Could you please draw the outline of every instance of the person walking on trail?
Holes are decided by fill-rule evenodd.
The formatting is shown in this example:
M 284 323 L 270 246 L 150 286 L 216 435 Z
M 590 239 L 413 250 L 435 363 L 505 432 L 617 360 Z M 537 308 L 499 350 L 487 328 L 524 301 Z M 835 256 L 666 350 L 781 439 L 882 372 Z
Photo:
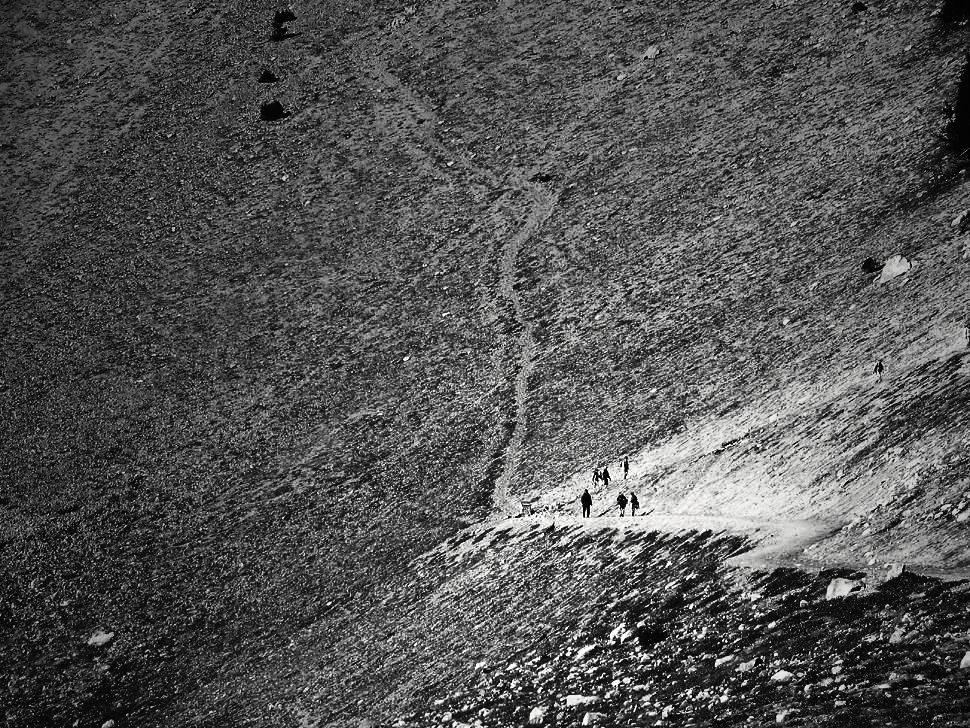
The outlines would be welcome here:
M 581 497 L 581 501 L 583 518 L 591 517 L 590 516 L 592 501 L 591 495 L 589 494 L 588 489 L 584 489 L 584 491 Z
M 625 515 L 625 509 L 628 501 L 625 495 L 621 492 L 617 498 L 617 504 L 619 508 L 620 514 L 621 517 Z
M 628 475 L 629 469 L 629 464 L 628 457 L 624 455 L 623 462 L 623 477 L 625 481 Z
M 601 478 L 599 469 L 594 467 L 592 483 L 595 486 L 599 484 Z
M 967 347 L 970 348 L 970 317 L 964 322 L 964 333 Z
M 602 480 L 605 487 L 608 487 L 611 479 L 610 473 L 609 472 L 607 466 L 604 466 L 602 472 Z
M 874 372 L 877 376 L 877 381 L 882 381 L 884 369 L 884 365 L 882 360 L 880 359 L 877 363 L 874 369 Z
M 636 512 L 639 508 L 639 502 L 635 493 L 631 492 L 629 501 L 631 510 L 631 517 L 636 517 Z

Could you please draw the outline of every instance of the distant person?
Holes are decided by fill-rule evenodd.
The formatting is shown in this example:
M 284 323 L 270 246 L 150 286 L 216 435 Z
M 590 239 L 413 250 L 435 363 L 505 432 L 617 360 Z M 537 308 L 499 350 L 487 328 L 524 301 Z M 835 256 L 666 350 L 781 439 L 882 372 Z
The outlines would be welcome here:
M 628 457 L 624 455 L 623 462 L 623 475 L 625 481 L 628 475 L 629 469 L 629 464 Z
M 601 478 L 600 472 L 598 468 L 594 468 L 592 482 L 594 486 L 599 485 Z
M 964 325 L 964 333 L 966 341 L 967 347 L 970 348 L 970 318 L 968 318 Z
M 631 492 L 629 501 L 631 510 L 631 517 L 636 516 L 636 513 L 639 508 L 639 502 L 636 494 Z
M 589 494 L 588 489 L 584 489 L 581 499 L 583 518 L 591 517 L 590 516 L 592 501 L 591 495 Z
M 617 504 L 619 508 L 620 514 L 621 517 L 625 515 L 625 509 L 628 501 L 625 495 L 621 492 L 617 498 Z
M 884 369 L 884 365 L 882 360 L 880 359 L 877 363 L 874 369 L 874 372 L 877 376 L 877 381 L 882 381 Z
M 608 487 L 611 479 L 610 474 L 606 465 L 603 468 L 601 477 L 605 487 Z

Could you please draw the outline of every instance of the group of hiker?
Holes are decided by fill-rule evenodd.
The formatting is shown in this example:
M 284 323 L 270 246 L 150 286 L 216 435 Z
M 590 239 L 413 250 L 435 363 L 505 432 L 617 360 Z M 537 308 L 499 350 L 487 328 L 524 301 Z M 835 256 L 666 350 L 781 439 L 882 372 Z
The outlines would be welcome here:
M 635 516 L 639 506 L 639 502 L 635 493 L 631 492 L 628 500 L 624 492 L 620 492 L 616 499 L 616 503 L 621 517 L 625 515 L 626 506 L 630 504 L 631 516 Z M 608 488 L 611 478 L 608 468 L 605 464 L 601 470 L 598 466 L 593 471 L 592 485 L 596 486 L 601 483 Z M 587 487 L 580 498 L 582 509 L 583 518 L 591 516 L 592 498 Z M 625 455 L 622 462 L 623 478 L 626 481 L 629 471 L 629 460 Z

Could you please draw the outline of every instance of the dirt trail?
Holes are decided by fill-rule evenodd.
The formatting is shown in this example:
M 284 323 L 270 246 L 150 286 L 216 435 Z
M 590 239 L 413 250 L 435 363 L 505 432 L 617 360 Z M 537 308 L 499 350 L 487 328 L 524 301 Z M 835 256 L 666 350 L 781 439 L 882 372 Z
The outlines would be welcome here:
M 499 293 L 511 305 L 519 331 L 516 348 L 518 362 L 514 386 L 514 426 L 505 450 L 504 467 L 495 484 L 493 499 L 496 511 L 507 514 L 518 509 L 508 497 L 509 486 L 516 473 L 528 425 L 528 410 L 529 380 L 534 368 L 536 349 L 534 326 L 526 314 L 522 298 L 516 287 L 516 276 L 519 256 L 523 247 L 539 230 L 555 208 L 558 196 L 547 191 L 539 184 L 524 182 L 532 197 L 530 212 L 518 232 L 508 240 L 501 252 L 499 271 Z

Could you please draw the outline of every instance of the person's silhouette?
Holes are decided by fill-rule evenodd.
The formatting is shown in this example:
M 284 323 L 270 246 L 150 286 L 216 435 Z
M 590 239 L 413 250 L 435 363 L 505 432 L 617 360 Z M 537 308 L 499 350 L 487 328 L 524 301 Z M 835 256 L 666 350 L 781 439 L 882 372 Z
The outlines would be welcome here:
M 591 509 L 592 501 L 591 495 L 589 494 L 588 489 L 584 489 L 584 491 L 581 497 L 582 513 L 584 518 L 590 517 L 590 513 Z

